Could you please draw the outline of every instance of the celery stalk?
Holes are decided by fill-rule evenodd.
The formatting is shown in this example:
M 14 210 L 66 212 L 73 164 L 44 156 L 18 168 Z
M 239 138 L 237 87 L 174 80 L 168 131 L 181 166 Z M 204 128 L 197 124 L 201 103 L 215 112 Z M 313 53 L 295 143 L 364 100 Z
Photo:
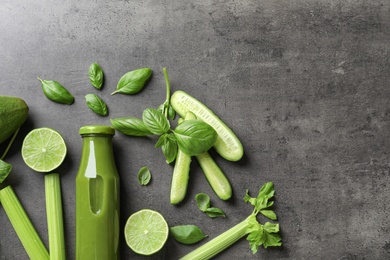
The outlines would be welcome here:
M 53 173 L 45 175 L 45 185 L 46 207 L 48 227 L 49 244 L 50 254 L 50 259 L 55 260 L 61 260 L 66 258 L 65 249 L 65 245 L 63 223 L 62 200 L 61 193 L 60 178 L 59 174 Z
M 209 259 L 213 257 L 227 248 L 242 238 L 248 233 L 248 221 L 246 218 L 245 220 L 236 225 L 208 242 L 200 247 L 191 252 L 180 259 L 181 260 L 205 260 Z
M 19 200 L 13 190 L 11 186 L 8 186 L 1 190 L 0 191 L 0 201 L 14 228 L 16 233 L 18 236 L 28 255 L 32 260 L 42 260 L 49 259 L 49 254 L 43 243 L 31 222 Z

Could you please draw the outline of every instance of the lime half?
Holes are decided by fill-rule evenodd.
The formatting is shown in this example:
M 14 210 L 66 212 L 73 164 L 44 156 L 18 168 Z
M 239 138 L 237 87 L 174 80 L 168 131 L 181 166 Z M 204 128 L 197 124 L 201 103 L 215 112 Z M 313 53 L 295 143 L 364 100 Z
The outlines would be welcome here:
M 148 209 L 142 209 L 129 217 L 126 223 L 124 231 L 127 244 L 133 251 L 139 254 L 144 255 L 151 255 L 159 251 L 163 247 L 167 240 L 169 232 L 168 224 L 167 223 L 162 215 L 156 211 Z
M 66 145 L 61 135 L 56 131 L 52 129 L 48 128 L 37 128 L 28 133 L 25 138 L 23 142 L 22 149 L 22 157 L 24 161 L 29 167 L 38 172 L 49 172 L 55 169 L 60 166 L 64 159 L 66 155 L 67 151 Z

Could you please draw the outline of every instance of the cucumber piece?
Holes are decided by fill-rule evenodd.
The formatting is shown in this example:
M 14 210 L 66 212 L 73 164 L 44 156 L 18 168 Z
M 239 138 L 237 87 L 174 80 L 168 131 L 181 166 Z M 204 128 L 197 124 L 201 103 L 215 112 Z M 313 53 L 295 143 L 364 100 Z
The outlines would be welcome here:
M 207 180 L 217 196 L 222 200 L 228 200 L 232 195 L 232 189 L 229 181 L 224 174 L 220 168 L 216 163 L 208 152 L 206 152 L 196 156 L 198 162 L 202 169 Z
M 178 204 L 184 199 L 187 192 L 188 183 L 189 179 L 189 173 L 190 169 L 191 157 L 183 152 L 179 149 L 176 159 L 173 173 L 172 177 L 171 188 L 170 199 L 170 203 L 174 205 Z
M 231 161 L 237 161 L 241 159 L 244 152 L 243 147 L 240 141 L 230 128 L 208 108 L 202 103 L 198 100 L 183 91 L 179 90 L 180 91 L 175 91 L 170 100 L 171 104 L 174 109 L 181 117 L 185 116 L 187 112 L 191 111 L 195 114 L 197 118 L 207 123 L 215 129 L 218 134 L 217 142 L 214 145 L 215 150 L 225 159 Z

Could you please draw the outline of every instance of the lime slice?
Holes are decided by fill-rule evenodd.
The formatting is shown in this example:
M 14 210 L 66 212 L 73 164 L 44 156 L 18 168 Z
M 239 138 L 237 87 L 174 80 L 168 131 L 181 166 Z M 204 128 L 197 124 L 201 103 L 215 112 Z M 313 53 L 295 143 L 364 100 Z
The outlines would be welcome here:
M 167 223 L 162 215 L 156 211 L 148 209 L 142 209 L 129 217 L 126 223 L 124 231 L 125 231 L 125 238 L 128 246 L 135 252 L 142 255 L 151 255 L 159 251 L 163 247 L 167 240 L 169 232 L 168 224 Z
M 61 135 L 56 131 L 52 129 L 48 128 L 37 128 L 28 133 L 23 142 L 22 149 L 22 157 L 24 161 L 29 167 L 38 172 L 49 172 L 55 169 L 60 166 L 64 159 L 66 155 L 67 150 L 66 145 Z

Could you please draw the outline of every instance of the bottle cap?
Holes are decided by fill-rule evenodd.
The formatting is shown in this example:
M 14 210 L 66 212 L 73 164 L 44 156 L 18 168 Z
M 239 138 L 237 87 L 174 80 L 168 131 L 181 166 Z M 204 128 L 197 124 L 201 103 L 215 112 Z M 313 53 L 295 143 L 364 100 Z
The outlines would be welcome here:
M 92 125 L 88 126 L 84 126 L 80 128 L 79 133 L 80 135 L 89 134 L 101 134 L 114 135 L 115 133 L 115 129 L 109 126 L 97 125 Z

